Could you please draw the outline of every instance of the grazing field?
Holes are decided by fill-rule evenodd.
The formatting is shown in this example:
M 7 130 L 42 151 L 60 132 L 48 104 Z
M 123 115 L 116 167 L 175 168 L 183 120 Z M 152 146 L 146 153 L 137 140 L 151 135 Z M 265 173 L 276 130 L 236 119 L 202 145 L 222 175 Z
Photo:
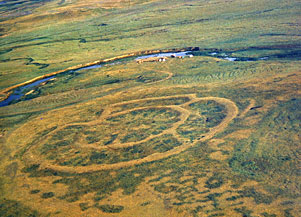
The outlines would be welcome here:
M 259 1 L 187 0 L 83 1 L 24 1 L 0 1 L 0 86 L 2 90 L 53 72 L 61 72 L 38 84 L 17 87 L 7 92 L 3 91 L 2 99 L 15 95 L 14 99 L 4 106 L 0 106 L 0 216 L 111 216 L 118 217 L 146 216 L 195 217 L 199 216 L 268 217 L 297 217 L 301 211 L 300 200 L 300 132 L 301 108 L 300 87 L 301 83 L 300 62 L 300 3 L 296 1 L 279 1 L 273 0 Z M 158 53 L 169 56 L 164 61 L 142 62 L 138 64 L 135 58 Z M 171 49 L 175 51 L 174 55 L 158 51 Z M 180 51 L 188 51 L 182 57 L 176 51 Z M 125 58 L 113 58 L 125 54 Z M 113 61 L 102 61 L 109 58 Z

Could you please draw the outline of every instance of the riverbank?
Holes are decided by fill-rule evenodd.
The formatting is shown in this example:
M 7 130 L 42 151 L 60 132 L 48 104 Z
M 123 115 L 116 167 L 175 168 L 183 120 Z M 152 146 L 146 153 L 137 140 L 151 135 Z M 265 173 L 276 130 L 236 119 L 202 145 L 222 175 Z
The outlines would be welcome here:
M 113 62 L 114 61 L 124 59 L 129 57 L 133 57 L 143 55 L 148 55 L 162 53 L 178 52 L 193 51 L 197 51 L 201 49 L 198 47 L 186 47 L 188 48 L 172 49 L 152 50 L 143 51 L 132 53 L 127 54 L 114 57 L 101 60 L 99 60 L 87 63 L 69 67 L 65 69 L 57 71 L 40 76 L 34 78 L 30 80 L 24 82 L 4 89 L 0 91 L 0 102 L 6 100 L 10 95 L 14 89 L 27 85 L 31 84 L 40 80 L 44 79 L 63 73 L 74 70 L 78 70 L 82 68 L 98 65 L 105 63 Z

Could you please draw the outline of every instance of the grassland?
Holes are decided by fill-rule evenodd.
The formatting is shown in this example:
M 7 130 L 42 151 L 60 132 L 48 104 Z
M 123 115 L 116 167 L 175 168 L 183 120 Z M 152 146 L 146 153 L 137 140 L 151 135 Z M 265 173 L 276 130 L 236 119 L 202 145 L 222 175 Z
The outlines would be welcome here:
M 49 73 L 63 71 L 69 67 L 142 51 L 195 47 L 200 49 L 192 52 L 193 58 L 168 58 L 166 62 L 146 62 L 139 64 L 132 58 L 124 59 L 101 67 L 81 70 L 67 70 L 48 82 L 36 87 L 21 99 L 8 106 L 0 107 L 0 216 L 172 216 L 198 216 L 297 217 L 301 211 L 300 202 L 300 86 L 301 82 L 300 65 L 300 3 L 296 1 L 224 1 L 220 0 L 208 1 L 162 1 L 67 1 L 13 1 L 18 4 L 0 3 L 1 20 L 0 55 L 1 78 L 0 88 L 4 89 Z M 238 58 L 237 61 L 228 61 L 225 57 Z

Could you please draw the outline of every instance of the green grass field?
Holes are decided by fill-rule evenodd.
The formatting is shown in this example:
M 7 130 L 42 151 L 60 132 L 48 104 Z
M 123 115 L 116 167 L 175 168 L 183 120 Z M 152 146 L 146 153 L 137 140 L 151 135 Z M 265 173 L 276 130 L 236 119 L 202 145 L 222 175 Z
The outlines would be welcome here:
M 187 0 L 83 1 L 35 1 L 0 1 L 0 90 L 4 89 L 43 75 L 81 64 L 142 51 L 198 47 L 189 53 L 194 57 L 169 58 L 164 62 L 145 62 L 138 64 L 133 57 L 110 62 L 98 68 L 66 71 L 35 87 L 22 90 L 25 95 L 7 106 L 0 107 L 0 216 L 60 216 L 120 216 L 124 217 L 145 216 L 195 217 L 199 216 L 268 217 L 297 217 L 301 211 L 300 200 L 300 88 L 300 3 L 296 1 L 279 1 L 273 0 L 259 1 Z

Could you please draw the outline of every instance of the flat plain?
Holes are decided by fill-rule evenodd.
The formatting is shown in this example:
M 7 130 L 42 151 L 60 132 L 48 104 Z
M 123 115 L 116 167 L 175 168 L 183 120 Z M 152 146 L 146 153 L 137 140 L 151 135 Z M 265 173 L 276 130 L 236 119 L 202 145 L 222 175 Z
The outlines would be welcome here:
M 146 216 L 195 217 L 199 216 L 268 217 L 296 217 L 301 213 L 300 198 L 300 133 L 301 108 L 300 87 L 301 82 L 300 65 L 300 1 L 256 0 L 214 0 L 210 1 L 180 0 L 136 0 L 74 1 L 62 0 L 37 1 L 17 0 L 0 2 L 0 89 L 2 100 L 15 93 L 23 95 L 4 106 L 0 107 L 0 216 L 104 216 L 121 217 Z M 169 55 L 165 61 L 145 61 L 138 64 L 135 58 L 151 54 L 162 54 L 174 51 L 176 58 Z M 61 72 L 36 86 L 23 87 L 19 84 L 56 72 Z

